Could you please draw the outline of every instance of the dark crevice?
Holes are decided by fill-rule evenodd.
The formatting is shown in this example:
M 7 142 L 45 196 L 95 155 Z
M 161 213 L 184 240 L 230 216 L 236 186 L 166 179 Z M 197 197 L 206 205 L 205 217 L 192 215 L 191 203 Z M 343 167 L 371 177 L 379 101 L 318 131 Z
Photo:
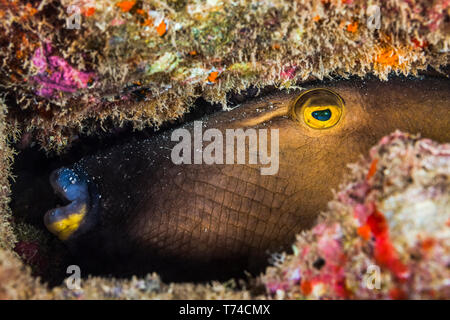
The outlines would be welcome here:
M 202 98 L 198 98 L 189 112 L 178 120 L 163 124 L 158 130 L 150 127 L 140 131 L 134 130 L 131 124 L 126 124 L 120 128 L 116 128 L 110 132 L 101 131 L 95 136 L 80 134 L 78 139 L 72 143 L 71 148 L 61 154 L 47 154 L 36 144 L 24 148 L 19 142 L 13 146 L 18 152 L 12 168 L 15 179 L 11 181 L 12 191 L 10 206 L 13 212 L 14 226 L 19 239 L 16 250 L 21 256 L 24 262 L 32 268 L 33 275 L 40 277 L 51 286 L 59 285 L 67 275 L 66 270 L 67 266 L 78 263 L 65 246 L 55 237 L 48 232 L 43 223 L 43 216 L 47 210 L 62 205 L 62 201 L 54 193 L 49 182 L 49 176 L 52 171 L 62 166 L 67 166 L 79 160 L 85 156 L 134 139 L 147 139 L 166 131 L 174 129 L 184 123 L 193 121 L 222 110 L 222 106 L 218 104 L 211 104 Z M 274 90 L 272 89 L 258 90 L 252 87 L 238 94 L 228 94 L 228 101 L 231 107 L 255 97 L 258 93 L 261 96 Z M 181 278 L 166 278 L 165 282 L 189 280 Z M 125 275 L 113 274 L 117 277 L 128 277 L 132 275 Z M 40 192 L 35 192 L 37 187 Z M 95 272 L 101 276 L 101 272 Z

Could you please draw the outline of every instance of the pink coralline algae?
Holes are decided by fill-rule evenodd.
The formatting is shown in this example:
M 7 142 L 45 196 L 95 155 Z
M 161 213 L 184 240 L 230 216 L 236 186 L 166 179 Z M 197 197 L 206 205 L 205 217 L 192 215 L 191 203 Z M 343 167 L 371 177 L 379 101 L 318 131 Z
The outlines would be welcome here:
M 446 10 L 450 8 L 450 0 L 440 0 L 442 1 L 437 1 L 429 11 L 428 14 L 428 20 L 429 18 L 428 26 L 431 31 L 437 31 L 441 23 L 443 23 L 445 18 L 446 14 L 445 15 Z
M 83 72 L 76 69 L 61 57 L 52 54 L 53 49 L 51 44 L 47 42 L 42 46 L 36 50 L 33 56 L 32 61 L 37 70 L 37 74 L 31 77 L 31 81 L 38 84 L 37 95 L 47 98 L 57 98 L 57 92 L 74 93 L 79 89 L 87 88 L 94 78 L 94 73 L 90 72 Z
M 283 69 L 280 74 L 280 77 L 285 80 L 290 80 L 294 78 L 296 74 L 297 68 L 297 66 L 291 66 L 283 68 Z
M 352 173 L 347 182 L 329 205 L 329 210 L 323 214 L 313 229 L 298 236 L 292 255 L 286 255 L 281 263 L 269 268 L 262 279 L 270 296 L 281 299 L 400 299 L 449 298 L 448 271 L 450 248 L 448 244 L 450 222 L 449 199 L 450 145 L 437 143 L 430 140 L 397 132 L 381 139 L 378 145 L 370 150 L 370 157 L 353 166 Z

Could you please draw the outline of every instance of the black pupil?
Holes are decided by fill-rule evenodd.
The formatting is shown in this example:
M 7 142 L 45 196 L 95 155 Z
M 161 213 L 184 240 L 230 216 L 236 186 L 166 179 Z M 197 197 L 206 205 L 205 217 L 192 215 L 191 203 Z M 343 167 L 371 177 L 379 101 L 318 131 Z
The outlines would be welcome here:
M 326 110 L 320 110 L 312 112 L 312 116 L 316 119 L 320 121 L 326 121 L 330 119 L 331 117 L 331 111 L 328 109 L 324 109 Z

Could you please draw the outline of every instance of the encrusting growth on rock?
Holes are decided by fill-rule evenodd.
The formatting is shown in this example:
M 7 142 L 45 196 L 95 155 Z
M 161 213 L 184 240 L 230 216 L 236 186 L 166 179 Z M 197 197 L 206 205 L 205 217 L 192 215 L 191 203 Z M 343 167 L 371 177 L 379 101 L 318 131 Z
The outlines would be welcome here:
M 449 198 L 450 146 L 396 132 L 383 138 L 370 152 L 370 157 L 353 166 L 349 182 L 342 185 L 334 200 L 329 203 L 329 210 L 324 213 L 316 226 L 298 237 L 293 255 L 289 255 L 275 267 L 270 267 L 262 278 L 270 296 L 277 298 L 301 299 L 308 298 L 349 299 L 448 299 L 448 258 L 449 254 L 448 235 L 450 225 Z
M 200 96 L 211 102 L 218 102 L 227 107 L 226 92 L 239 91 L 251 86 L 260 87 L 271 85 L 287 89 L 305 80 L 373 73 L 385 80 L 390 72 L 413 74 L 430 66 L 437 69 L 448 62 L 448 2 L 444 1 L 390 1 L 308 1 L 259 1 L 257 5 L 250 1 L 141 1 L 73 0 L 32 2 L 0 0 L 2 22 L 0 33 L 2 39 L 0 85 L 4 88 L 8 109 L 8 123 L 19 123 L 22 130 L 30 133 L 47 150 L 63 150 L 79 132 L 94 133 L 98 128 L 109 129 L 129 121 L 136 128 L 152 125 L 158 126 L 165 121 L 178 118 L 189 109 L 195 99 Z M 373 6 L 380 7 L 380 25 L 367 23 L 374 19 Z

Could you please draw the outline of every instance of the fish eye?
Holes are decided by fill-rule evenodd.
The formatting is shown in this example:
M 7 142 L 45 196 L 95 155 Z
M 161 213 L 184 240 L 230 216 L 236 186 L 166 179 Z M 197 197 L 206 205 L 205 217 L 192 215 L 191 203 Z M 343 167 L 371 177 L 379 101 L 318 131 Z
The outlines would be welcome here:
M 291 108 L 291 114 L 293 118 L 300 122 L 303 122 L 310 127 L 316 129 L 327 129 L 336 125 L 340 120 L 342 116 L 344 104 L 343 99 L 335 92 L 331 90 L 323 88 L 316 88 L 302 92 L 294 101 Z

